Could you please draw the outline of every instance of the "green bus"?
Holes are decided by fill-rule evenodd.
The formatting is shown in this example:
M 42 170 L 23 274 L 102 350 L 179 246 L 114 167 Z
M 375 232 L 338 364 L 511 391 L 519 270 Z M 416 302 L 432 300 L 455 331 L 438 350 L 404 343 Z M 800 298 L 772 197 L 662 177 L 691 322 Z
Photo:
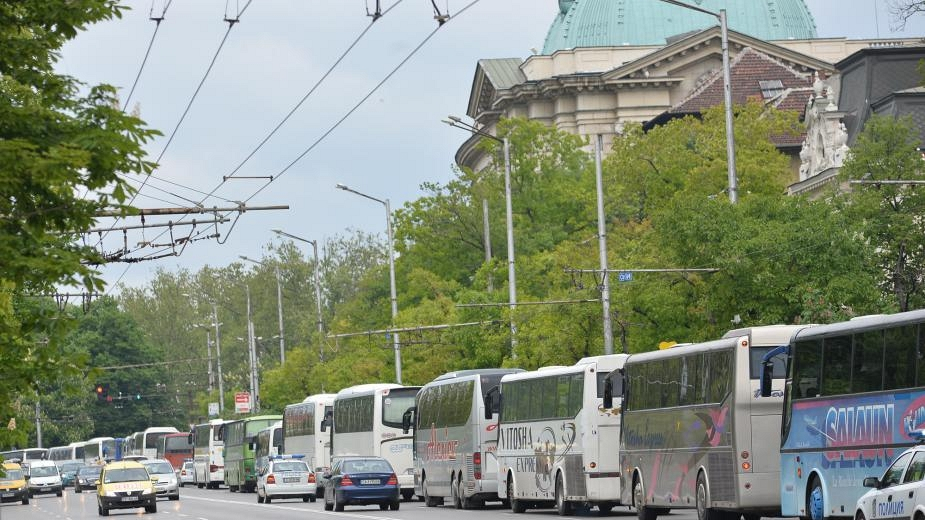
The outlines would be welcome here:
M 281 415 L 264 415 L 226 422 L 224 428 L 225 481 L 231 492 L 242 491 L 253 492 L 256 487 L 255 456 L 257 436 L 258 432 L 283 419 Z

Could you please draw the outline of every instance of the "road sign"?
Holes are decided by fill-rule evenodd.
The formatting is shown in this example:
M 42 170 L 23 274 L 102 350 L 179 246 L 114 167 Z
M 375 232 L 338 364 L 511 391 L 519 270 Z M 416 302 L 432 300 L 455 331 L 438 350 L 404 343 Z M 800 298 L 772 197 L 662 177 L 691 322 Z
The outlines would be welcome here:
M 235 413 L 249 413 L 251 409 L 251 397 L 249 392 L 237 392 L 235 395 Z
M 633 273 L 630 271 L 620 271 L 618 274 L 618 281 L 621 282 L 631 282 L 633 279 Z
M 210 402 L 208 405 L 208 415 L 211 416 L 215 416 L 219 415 L 219 403 L 217 402 Z

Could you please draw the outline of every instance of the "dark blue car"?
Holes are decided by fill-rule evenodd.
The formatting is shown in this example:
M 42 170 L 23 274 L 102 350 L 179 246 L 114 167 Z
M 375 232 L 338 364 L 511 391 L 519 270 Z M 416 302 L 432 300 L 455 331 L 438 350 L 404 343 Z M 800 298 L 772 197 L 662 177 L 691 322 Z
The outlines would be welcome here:
M 343 511 L 345 505 L 361 505 L 378 504 L 381 510 L 398 510 L 400 503 L 400 488 L 396 474 L 387 460 L 379 457 L 345 457 L 336 461 L 330 471 L 324 474 L 324 504 L 325 510 Z

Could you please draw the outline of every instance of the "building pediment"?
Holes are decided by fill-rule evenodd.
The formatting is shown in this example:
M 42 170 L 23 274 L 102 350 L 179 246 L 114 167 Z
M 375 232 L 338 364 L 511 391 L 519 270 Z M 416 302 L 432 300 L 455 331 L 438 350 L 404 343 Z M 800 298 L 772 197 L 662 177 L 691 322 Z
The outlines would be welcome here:
M 520 69 L 522 62 L 519 58 L 507 58 L 503 59 L 483 59 L 478 61 L 470 93 L 469 104 L 466 114 L 477 120 L 484 114 L 493 110 L 493 106 L 495 102 L 496 93 L 510 88 L 526 81 L 526 77 Z
M 603 79 L 608 80 L 620 79 L 626 81 L 664 76 L 684 76 L 682 69 L 707 59 L 715 59 L 721 55 L 721 32 L 719 27 L 714 27 L 683 36 L 662 48 L 603 74 Z M 744 49 L 749 48 L 771 57 L 800 72 L 809 73 L 820 71 L 834 72 L 835 68 L 833 64 L 769 42 L 763 41 L 735 31 L 728 31 L 729 52 L 732 58 Z

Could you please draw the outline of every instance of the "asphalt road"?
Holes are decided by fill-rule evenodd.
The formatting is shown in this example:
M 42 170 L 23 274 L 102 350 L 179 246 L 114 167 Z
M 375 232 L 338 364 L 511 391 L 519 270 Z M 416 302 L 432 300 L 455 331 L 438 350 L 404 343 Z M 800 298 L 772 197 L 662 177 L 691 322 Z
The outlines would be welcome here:
M 498 504 L 489 504 L 485 509 L 464 511 L 445 506 L 427 509 L 422 502 L 402 502 L 400 511 L 380 511 L 378 506 L 348 506 L 344 512 L 324 512 L 321 498 L 314 503 L 304 503 L 300 500 L 274 500 L 272 504 L 258 504 L 254 493 L 231 493 L 225 488 L 209 490 L 187 486 L 181 489 L 181 499 L 177 501 L 158 500 L 158 513 L 145 515 L 143 509 L 112 510 L 109 516 L 115 519 L 134 516 L 165 520 L 253 520 L 257 519 L 290 520 L 332 520 L 336 518 L 374 520 L 476 520 L 512 519 L 514 513 Z M 94 493 L 76 494 L 69 488 L 61 498 L 50 495 L 34 497 L 26 507 L 17 502 L 0 504 L 0 520 L 69 520 L 99 518 Z M 516 518 L 558 518 L 554 509 L 531 510 Z M 609 517 L 627 520 L 635 519 L 634 511 L 619 505 Z M 692 510 L 674 512 L 664 518 L 674 520 L 696 520 L 696 513 Z M 580 517 L 597 517 L 596 511 L 580 515 Z

